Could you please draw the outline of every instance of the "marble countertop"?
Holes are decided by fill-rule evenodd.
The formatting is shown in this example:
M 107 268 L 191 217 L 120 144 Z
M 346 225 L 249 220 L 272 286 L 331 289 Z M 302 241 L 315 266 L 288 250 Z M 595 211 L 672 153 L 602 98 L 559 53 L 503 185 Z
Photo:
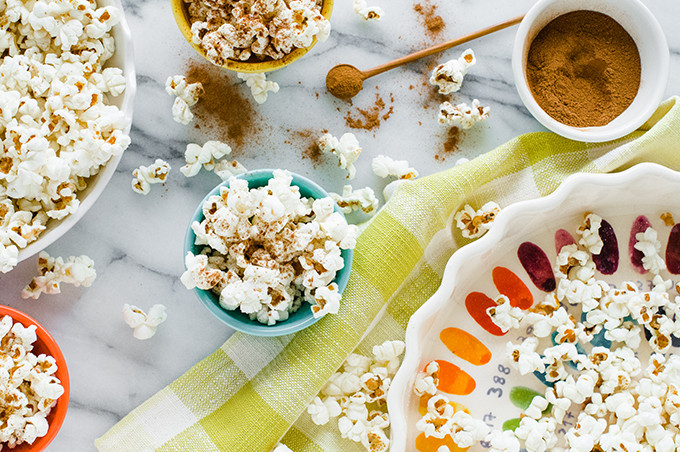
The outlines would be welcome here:
M 94 451 L 93 441 L 124 416 L 218 347 L 234 332 L 215 319 L 178 280 L 183 270 L 182 242 L 190 216 L 204 195 L 221 180 L 206 171 L 189 180 L 179 173 L 186 144 L 222 138 L 226 131 L 219 123 L 185 127 L 173 122 L 170 111 L 173 99 L 164 92 L 165 78 L 204 64 L 178 32 L 167 0 L 123 0 L 135 49 L 138 87 L 130 145 L 104 194 L 81 221 L 46 251 L 53 255 L 89 255 L 96 263 L 98 278 L 90 289 L 64 287 L 62 295 L 44 295 L 37 301 L 20 299 L 21 288 L 35 275 L 36 256 L 27 260 L 10 273 L 0 277 L 2 302 L 32 315 L 53 334 L 66 356 L 71 380 L 71 402 L 65 423 L 49 451 Z M 434 43 L 458 36 L 524 13 L 534 0 L 446 0 L 370 0 L 386 11 L 381 23 L 363 23 L 353 14 L 350 0 L 336 1 L 329 41 L 319 44 L 300 61 L 269 76 L 281 86 L 263 106 L 255 104 L 244 84 L 231 72 L 208 68 L 213 77 L 220 77 L 233 87 L 236 98 L 243 98 L 258 129 L 233 144 L 235 157 L 250 169 L 280 166 L 314 179 L 330 191 L 340 191 L 346 179 L 332 158 L 313 161 L 303 155 L 314 137 L 326 130 L 336 135 L 349 131 L 354 132 L 365 150 L 358 162 L 354 187 L 372 186 L 379 195 L 385 183 L 371 173 L 370 159 L 379 154 L 407 160 L 424 175 L 451 167 L 460 157 L 473 158 L 522 133 L 543 130 L 523 106 L 512 82 L 510 55 L 515 32 L 512 28 L 470 43 L 479 61 L 467 76 L 462 90 L 451 97 L 460 102 L 477 98 L 491 109 L 491 118 L 462 136 L 455 150 L 443 153 L 448 131 L 436 119 L 439 98 L 434 89 L 425 85 L 430 67 L 458 55 L 464 47 L 389 72 L 367 81 L 363 92 L 350 105 L 325 93 L 325 72 L 337 63 L 351 63 L 364 70 Z M 666 94 L 676 94 L 680 81 L 680 32 L 675 21 L 680 15 L 680 2 L 669 0 L 643 0 L 663 25 L 671 50 L 671 72 Z M 121 308 L 125 302 L 147 309 L 156 302 L 168 307 L 168 319 L 150 341 L 137 341 L 122 319 Z M 153 186 L 149 196 L 140 196 L 130 190 L 131 170 L 156 158 L 166 159 L 174 169 L 165 187 Z M 376 130 L 355 130 L 348 128 L 345 116 L 356 117 L 358 110 L 374 107 L 377 94 L 385 103 L 383 114 L 393 111 Z M 415 4 L 434 6 L 446 25 L 438 36 L 427 33 L 421 16 L 414 9 Z

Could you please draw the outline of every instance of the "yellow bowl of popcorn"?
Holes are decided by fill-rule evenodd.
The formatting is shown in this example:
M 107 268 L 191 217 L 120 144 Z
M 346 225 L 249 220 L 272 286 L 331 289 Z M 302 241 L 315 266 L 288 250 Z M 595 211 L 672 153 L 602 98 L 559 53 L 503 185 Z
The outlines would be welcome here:
M 301 15 L 309 27 L 316 27 L 316 33 L 305 33 L 305 37 L 292 39 L 282 43 L 277 50 L 269 39 L 262 38 L 260 43 L 256 40 L 247 48 L 236 48 L 237 55 L 232 55 L 224 35 L 212 30 L 196 25 L 201 20 L 191 21 L 192 4 L 196 4 L 195 9 L 203 16 L 210 7 L 203 2 L 197 1 L 193 3 L 189 0 L 171 0 L 171 6 L 175 19 L 180 31 L 189 44 L 202 56 L 214 64 L 236 72 L 247 73 L 260 73 L 273 71 L 284 67 L 301 58 L 320 40 L 325 40 L 330 32 L 330 20 L 335 0 L 319 0 L 321 4 L 316 4 L 311 0 L 305 0 L 297 2 L 307 6 L 316 5 L 316 7 L 300 10 L 293 10 L 291 16 L 291 25 L 298 26 L 295 22 L 296 16 Z M 194 41 L 194 34 L 192 30 L 192 23 L 197 35 L 203 35 L 203 41 L 208 44 L 209 50 Z M 228 38 L 233 39 L 242 31 L 232 26 Z M 234 5 L 234 2 L 225 2 L 222 9 L 226 9 L 228 5 Z M 278 19 L 266 18 L 267 22 L 273 22 Z M 267 42 L 264 49 L 260 49 L 262 42 Z M 221 4 L 211 8 L 218 8 Z M 251 49 L 256 46 L 255 52 Z M 291 47 L 288 52 L 286 47 Z

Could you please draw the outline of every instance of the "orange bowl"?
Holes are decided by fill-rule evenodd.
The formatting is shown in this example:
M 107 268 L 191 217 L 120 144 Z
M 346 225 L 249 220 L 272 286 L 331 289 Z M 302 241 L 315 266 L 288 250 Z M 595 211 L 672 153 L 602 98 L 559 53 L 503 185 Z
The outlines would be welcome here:
M 49 428 L 46 435 L 36 439 L 32 445 L 24 443 L 10 450 L 14 452 L 39 452 L 44 450 L 51 442 L 59 431 L 64 421 L 68 407 L 70 392 L 70 386 L 68 372 L 64 357 L 54 338 L 50 335 L 44 327 L 31 317 L 17 310 L 7 306 L 0 305 L 0 317 L 8 315 L 12 318 L 15 323 L 18 322 L 27 327 L 31 325 L 35 325 L 37 339 L 34 345 L 32 353 L 37 355 L 44 354 L 53 356 L 56 361 L 57 369 L 55 375 L 60 381 L 64 389 L 63 395 L 59 398 L 47 417 Z

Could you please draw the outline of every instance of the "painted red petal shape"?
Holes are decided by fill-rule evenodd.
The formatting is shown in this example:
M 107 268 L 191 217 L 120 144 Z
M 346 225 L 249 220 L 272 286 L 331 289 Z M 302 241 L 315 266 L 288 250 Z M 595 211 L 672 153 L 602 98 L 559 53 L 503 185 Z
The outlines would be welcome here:
M 517 253 L 519 259 L 522 265 L 530 277 L 535 286 L 541 290 L 548 292 L 555 290 L 556 286 L 556 281 L 552 269 L 550 261 L 544 251 L 537 245 L 531 242 L 524 242 L 519 247 Z
M 466 297 L 465 304 L 467 310 L 471 317 L 485 330 L 491 334 L 497 336 L 503 336 L 505 333 L 494 323 L 489 315 L 486 311 L 489 308 L 497 305 L 493 299 L 480 292 L 472 292 Z
M 631 228 L 629 243 L 629 253 L 632 265 L 637 273 L 644 274 L 647 272 L 642 263 L 643 253 L 634 247 L 637 242 L 636 235 L 638 233 L 645 232 L 651 225 L 649 220 L 645 215 L 640 215 L 635 220 Z
M 577 243 L 573 236 L 569 232 L 564 229 L 559 229 L 555 234 L 555 243 L 556 253 L 559 254 L 561 250 L 564 246 L 572 245 Z
M 610 223 L 603 219 L 598 232 L 603 243 L 603 247 L 600 254 L 596 255 L 593 255 L 593 260 L 596 266 L 597 270 L 606 275 L 610 275 L 615 273 L 618 267 L 619 255 L 618 243 L 615 232 Z
M 529 289 L 519 277 L 510 270 L 504 267 L 495 267 L 492 272 L 493 281 L 500 294 L 505 295 L 509 299 L 511 306 L 525 310 L 531 307 L 533 303 L 533 297 Z
M 678 223 L 671 230 L 666 250 L 666 265 L 670 273 L 675 274 L 680 274 L 680 223 Z

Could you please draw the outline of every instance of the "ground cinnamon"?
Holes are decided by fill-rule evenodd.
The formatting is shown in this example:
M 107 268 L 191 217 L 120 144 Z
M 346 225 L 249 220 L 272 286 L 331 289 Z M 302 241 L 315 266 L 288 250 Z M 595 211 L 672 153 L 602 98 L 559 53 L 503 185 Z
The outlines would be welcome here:
M 435 39 L 439 37 L 439 35 L 444 29 L 446 25 L 444 21 L 440 15 L 436 14 L 437 7 L 429 2 L 429 0 L 423 0 L 423 1 L 414 5 L 414 11 L 419 14 L 425 27 L 425 31 L 431 39 Z
M 326 85 L 329 92 L 334 96 L 341 99 L 349 99 L 355 96 L 362 89 L 363 83 L 363 78 L 362 73 L 355 68 L 349 65 L 344 64 L 335 66 L 328 72 L 326 80 Z
M 532 42 L 528 54 L 526 70 L 528 84 L 536 101 L 543 110 L 559 122 L 574 127 L 585 127 L 604 126 L 621 114 L 634 100 L 640 86 L 641 64 L 638 49 L 633 39 L 620 24 L 607 15 L 593 11 L 575 11 L 558 17 L 543 28 Z
M 372 130 L 378 128 L 382 121 L 388 120 L 394 111 L 392 104 L 385 113 L 386 103 L 377 92 L 375 95 L 375 102 L 368 108 L 356 108 L 356 111 L 348 111 L 345 116 L 346 125 L 350 128 L 357 129 Z M 393 103 L 394 99 L 392 94 L 390 94 L 390 102 Z

